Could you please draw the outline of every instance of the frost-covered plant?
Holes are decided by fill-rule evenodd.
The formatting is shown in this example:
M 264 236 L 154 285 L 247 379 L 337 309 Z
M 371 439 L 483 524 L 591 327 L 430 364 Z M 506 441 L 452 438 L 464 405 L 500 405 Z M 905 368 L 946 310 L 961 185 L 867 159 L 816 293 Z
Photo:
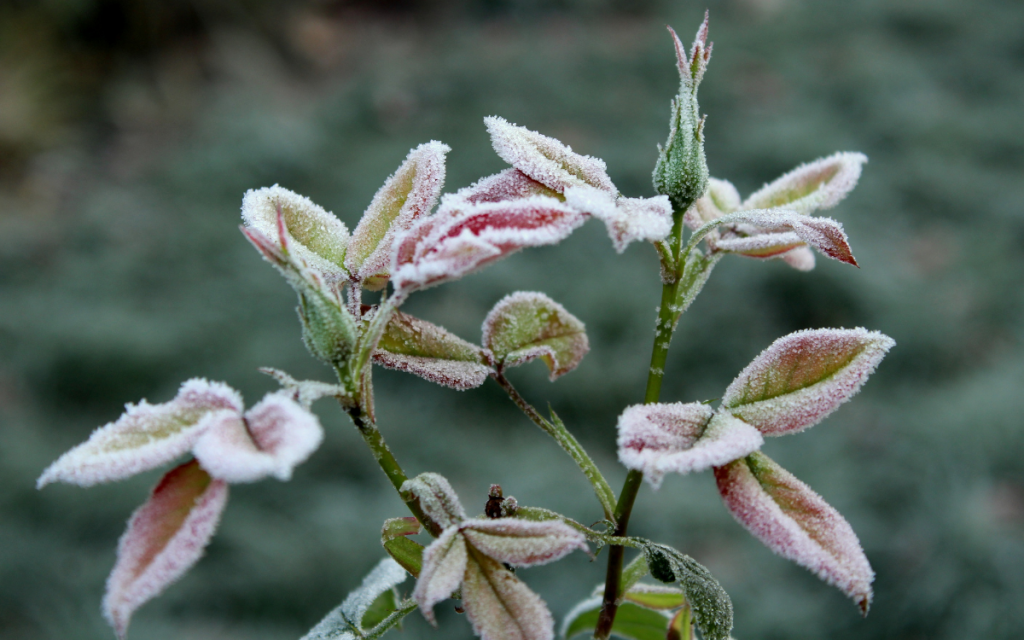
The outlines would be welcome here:
M 644 478 L 656 490 L 666 474 L 712 470 L 726 507 L 757 539 L 846 593 L 866 615 L 872 596 L 873 572 L 849 523 L 816 493 L 759 451 L 765 438 L 799 432 L 818 423 L 855 395 L 894 343 L 888 336 L 860 328 L 803 330 L 776 340 L 728 385 L 717 408 L 707 403 L 658 402 L 666 358 L 677 323 L 725 254 L 781 259 L 801 271 L 814 268 L 814 252 L 856 266 L 846 235 L 838 222 L 811 214 L 838 204 L 856 184 L 866 157 L 843 152 L 800 166 L 743 200 L 729 181 L 708 177 L 697 91 L 711 56 L 706 17 L 689 52 L 672 31 L 682 85 L 672 104 L 670 132 L 654 171 L 655 198 L 625 198 L 610 180 L 603 160 L 576 153 L 561 142 L 494 116 L 484 119 L 495 150 L 512 168 L 442 197 L 447 146 L 435 141 L 417 147 L 377 193 L 353 232 L 320 206 L 279 186 L 249 191 L 242 200 L 243 233 L 297 292 L 304 340 L 311 353 L 335 370 L 337 383 L 301 381 L 267 368 L 282 387 L 246 411 L 241 396 L 225 384 L 190 379 L 169 403 L 128 405 L 125 414 L 55 461 L 39 478 L 39 487 L 58 480 L 83 486 L 119 479 L 192 456 L 166 474 L 128 523 L 102 606 L 118 637 L 124 638 L 132 614 L 196 563 L 215 530 L 231 483 L 287 478 L 319 446 L 323 429 L 308 407 L 319 398 L 333 397 L 347 413 L 412 515 L 387 520 L 381 531 L 387 558 L 305 638 L 377 638 L 417 607 L 432 624 L 436 604 L 458 598 L 476 633 L 485 640 L 550 640 L 555 634 L 553 615 L 513 569 L 556 561 L 575 550 L 608 554 L 606 581 L 564 617 L 560 635 L 606 637 L 726 640 L 732 630 L 732 603 L 705 567 L 670 546 L 626 534 L 632 506 Z M 591 217 L 602 220 L 618 252 L 634 241 L 651 242 L 660 256 L 662 292 L 644 403 L 626 407 L 618 418 L 618 458 L 630 471 L 618 495 L 556 414 L 544 417 L 515 390 L 504 370 L 540 358 L 553 379 L 572 371 L 590 349 L 583 322 L 541 292 L 515 292 L 502 299 L 486 317 L 479 346 L 398 309 L 411 294 L 470 273 L 523 248 L 558 243 Z M 469 517 L 446 479 L 430 471 L 409 479 L 377 426 L 371 380 L 374 364 L 414 374 L 452 389 L 471 389 L 492 378 L 524 413 L 571 456 L 592 486 L 603 515 L 590 527 L 553 511 L 519 504 L 493 484 L 482 516 Z M 378 304 L 364 305 L 362 290 L 382 291 Z M 426 548 L 409 537 L 423 530 L 435 539 Z M 417 581 L 406 597 L 397 588 L 411 574 Z M 625 549 L 640 550 L 624 568 Z M 662 584 L 640 582 L 647 574 Z

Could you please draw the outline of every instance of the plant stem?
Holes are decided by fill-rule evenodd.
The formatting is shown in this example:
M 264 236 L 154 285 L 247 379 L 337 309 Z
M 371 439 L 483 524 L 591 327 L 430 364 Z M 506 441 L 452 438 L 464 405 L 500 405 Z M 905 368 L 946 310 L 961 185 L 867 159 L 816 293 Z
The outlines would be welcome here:
M 614 522 L 615 504 L 615 495 L 607 481 L 586 451 L 558 419 L 549 422 L 528 402 L 522 397 L 500 370 L 499 371 L 491 375 L 494 379 L 531 421 L 551 436 L 576 463 L 592 485 L 607 519 Z

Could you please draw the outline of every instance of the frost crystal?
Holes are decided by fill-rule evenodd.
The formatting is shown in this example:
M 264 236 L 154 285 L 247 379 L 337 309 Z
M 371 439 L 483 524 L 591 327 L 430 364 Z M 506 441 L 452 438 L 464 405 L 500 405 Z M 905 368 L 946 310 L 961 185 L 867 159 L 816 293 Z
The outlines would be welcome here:
M 628 468 L 642 471 L 645 478 L 655 489 L 659 487 L 666 471 L 683 474 L 700 471 L 738 459 L 758 449 L 764 441 L 761 434 L 751 426 L 727 414 L 717 414 L 707 405 L 700 403 L 658 403 L 627 407 L 618 420 L 618 448 L 620 461 Z
M 213 479 L 193 460 L 168 472 L 154 489 L 148 501 L 134 513 L 119 543 L 116 564 L 108 580 L 103 606 L 104 614 L 120 638 L 124 639 L 131 616 L 135 610 L 182 576 L 201 556 L 216 528 L 227 499 L 227 483 Z
M 67 452 L 43 472 L 36 485 L 40 488 L 52 482 L 59 481 L 85 486 L 126 478 L 171 462 L 188 451 L 209 425 L 207 418 L 221 411 L 240 413 L 244 407 L 241 395 L 226 385 L 201 379 L 192 379 L 185 382 L 174 399 L 167 403 L 152 405 L 143 400 L 137 405 L 126 405 L 126 411 L 118 420 L 95 430 L 86 442 Z
M 358 636 L 349 627 L 350 623 L 359 627 L 355 631 L 365 631 L 363 619 L 373 602 L 383 594 L 393 589 L 407 578 L 407 573 L 400 565 L 389 557 L 380 561 L 364 579 L 359 587 L 348 595 L 339 607 L 332 611 L 300 640 L 354 640 Z
M 659 196 L 652 198 L 626 198 L 592 187 L 573 187 L 565 190 L 565 196 L 567 204 L 604 222 L 617 252 L 622 253 L 630 242 L 641 240 L 650 241 L 661 241 L 671 232 L 672 222 L 672 206 L 667 196 Z
M 715 469 L 715 475 L 723 500 L 738 522 L 776 553 L 809 569 L 824 581 L 837 587 L 853 599 L 865 615 L 870 604 L 874 574 L 849 523 L 817 494 L 765 455 L 760 452 Z
M 482 329 L 484 345 L 491 350 L 503 367 L 518 366 L 538 357 L 542 358 L 549 369 L 551 381 L 575 368 L 590 349 L 584 324 L 559 304 L 544 294 L 535 292 L 516 292 L 505 297 L 494 306 L 485 319 Z
M 493 202 L 510 201 L 537 195 L 559 198 L 559 192 L 547 187 L 543 184 L 531 178 L 517 168 L 511 168 L 496 174 L 482 179 L 470 186 L 460 190 L 452 196 L 445 196 L 462 199 L 469 203 L 474 204 L 485 202 Z
M 729 216 L 730 228 L 728 232 L 721 234 L 720 239 L 710 241 L 717 250 L 733 252 L 757 258 L 767 258 L 779 256 L 801 246 L 805 243 L 828 257 L 857 266 L 841 224 L 829 218 L 811 217 L 785 209 L 755 209 L 734 213 Z
M 483 119 L 491 137 L 493 146 L 498 156 L 534 180 L 561 194 L 570 187 L 589 186 L 615 194 L 617 190 L 606 173 L 606 166 L 603 160 L 575 153 L 566 145 L 555 139 L 513 124 L 500 117 L 492 116 Z
M 496 561 L 488 557 L 474 554 L 474 561 L 468 563 L 462 586 L 463 603 L 475 633 L 485 640 L 551 640 L 554 636 L 554 621 L 549 610 L 542 599 Z
M 397 235 L 409 229 L 416 220 L 427 215 L 436 203 L 443 187 L 445 176 L 445 156 L 450 148 L 441 142 L 433 141 L 412 149 L 404 162 L 377 193 L 354 231 L 345 260 L 345 266 L 366 289 L 377 290 L 386 284 L 391 260 L 392 246 Z
M 446 478 L 436 473 L 427 472 L 407 481 L 401 486 L 400 492 L 408 502 L 407 495 L 417 498 L 423 511 L 431 520 L 442 528 L 446 528 L 457 524 L 466 518 L 465 512 L 456 494 Z
M 586 539 L 583 534 L 559 521 L 547 521 L 537 522 L 507 518 L 492 519 L 473 519 L 463 522 L 459 527 L 466 539 L 477 549 L 488 556 L 515 566 L 529 566 L 549 563 L 560 559 L 576 549 L 587 550 Z
M 749 196 L 739 208 L 745 210 L 784 207 L 806 215 L 818 210 L 834 207 L 856 186 L 867 158 L 864 154 L 851 152 L 841 152 L 799 166 Z
M 856 394 L 894 343 L 892 339 L 880 333 L 858 328 L 853 330 L 839 329 L 806 330 L 793 333 L 778 339 L 747 366 L 728 387 L 722 401 L 722 407 L 767 435 L 780 435 L 801 431 L 819 422 Z

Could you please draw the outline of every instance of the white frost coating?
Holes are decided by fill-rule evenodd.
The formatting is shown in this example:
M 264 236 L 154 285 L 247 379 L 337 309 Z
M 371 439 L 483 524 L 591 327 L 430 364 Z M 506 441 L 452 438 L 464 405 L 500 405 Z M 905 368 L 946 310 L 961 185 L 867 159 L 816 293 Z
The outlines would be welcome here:
M 278 247 L 283 245 L 278 223 L 278 207 L 282 214 L 285 230 L 284 243 L 293 256 L 334 281 L 346 280 L 349 276 L 342 265 L 349 243 L 349 233 L 347 227 L 333 214 L 325 210 L 308 199 L 275 184 L 273 187 L 250 190 L 244 194 L 242 206 L 242 217 L 246 227 L 257 230 Z
M 125 478 L 170 462 L 187 452 L 208 426 L 202 419 L 212 412 L 227 410 L 240 413 L 244 407 L 241 396 L 225 384 L 201 379 L 192 379 L 183 383 L 176 397 L 168 403 L 152 405 L 143 400 L 137 405 L 127 404 L 125 413 L 117 420 L 95 430 L 86 442 L 68 451 L 46 469 L 37 482 L 39 488 L 56 481 L 86 486 Z
M 423 512 L 442 528 L 447 528 L 458 524 L 466 519 L 466 513 L 457 496 L 447 479 L 439 474 L 431 472 L 426 472 L 404 482 L 400 489 L 402 495 L 410 493 L 418 498 Z
M 353 622 L 363 630 L 362 620 L 368 608 L 379 596 L 400 584 L 407 578 L 408 574 L 399 564 L 390 558 L 384 558 L 375 567 L 363 580 L 359 588 L 349 593 L 341 605 L 334 609 L 304 636 L 301 640 L 356 639 L 355 634 L 344 630 L 348 625 L 346 619 Z
M 766 241 L 766 246 L 761 248 L 752 247 L 746 255 L 753 257 L 771 257 L 796 247 L 796 240 L 801 240 L 828 257 L 857 266 L 841 223 L 831 219 L 806 216 L 787 209 L 758 209 L 738 212 L 731 215 L 732 225 L 735 230 L 750 236 L 741 240 L 750 243 L 761 235 L 780 236 Z M 714 240 L 716 248 L 727 250 L 727 240 Z M 777 245 L 780 250 L 772 253 L 768 246 L 773 244 Z M 795 234 L 797 238 L 785 236 L 786 231 Z
M 560 193 L 571 187 L 580 186 L 591 186 L 616 195 L 617 190 L 607 174 L 605 162 L 600 159 L 575 153 L 566 145 L 555 139 L 516 125 L 496 116 L 490 116 L 483 119 L 491 136 L 492 144 L 498 156 L 531 178 Z
M 373 362 L 387 368 L 414 374 L 427 380 L 457 390 L 465 390 L 481 386 L 493 370 L 486 365 L 478 363 L 390 353 L 386 351 L 376 350 L 373 354 Z
M 632 241 L 661 241 L 670 234 L 672 225 L 672 206 L 667 196 L 657 196 L 653 198 L 634 198 L 616 197 L 611 193 L 592 187 L 574 187 L 564 190 L 567 204 L 604 222 L 617 252 L 621 254 Z
M 554 621 L 544 601 L 498 562 L 487 557 L 474 554 L 474 559 L 468 563 L 462 588 L 463 602 L 466 613 L 472 624 L 474 632 L 484 640 L 553 640 Z
M 628 407 L 619 418 L 617 443 L 620 461 L 628 468 L 642 471 L 645 479 L 657 490 L 666 472 L 673 472 L 683 474 L 700 471 L 738 459 L 758 449 L 764 443 L 761 434 L 751 426 L 727 414 L 715 414 L 711 408 L 701 403 L 658 403 Z
M 684 215 L 684 223 L 693 230 L 697 230 L 703 225 L 729 213 L 736 211 L 740 204 L 741 198 L 735 186 L 730 181 L 709 177 L 707 190 L 703 196 L 695 201 Z
M 443 187 L 446 172 L 445 157 L 451 148 L 436 140 L 421 145 L 410 151 L 405 161 L 377 192 L 353 233 L 345 261 L 345 267 L 359 280 L 365 282 L 375 278 L 386 278 L 391 261 L 392 247 L 395 237 L 411 227 L 416 220 L 427 215 L 436 203 Z
M 765 435 L 781 435 L 797 432 L 815 425 L 856 394 L 895 342 L 883 333 L 857 328 L 852 330 L 842 329 L 804 330 L 779 338 L 752 361 L 727 388 L 722 400 L 722 407 L 742 420 L 754 426 Z
M 396 290 L 406 292 L 456 279 L 525 247 L 555 244 L 563 239 L 584 222 L 584 215 L 552 198 L 541 196 L 532 196 L 511 202 L 491 202 L 469 204 L 459 199 L 446 200 L 435 215 L 421 220 L 395 240 L 392 277 Z
M 470 186 L 459 190 L 453 195 L 444 196 L 463 200 L 471 204 L 486 202 L 497 202 L 515 200 L 536 195 L 556 196 L 558 192 L 552 190 L 515 168 L 511 168 L 494 175 L 483 178 Z
M 465 541 L 457 527 L 449 527 L 432 543 L 423 551 L 423 566 L 415 588 L 411 597 L 418 605 L 423 615 L 432 625 L 436 626 L 436 620 L 433 613 L 433 608 L 437 603 L 447 599 L 463 580 L 468 565 L 468 554 Z M 467 595 L 463 593 L 464 600 Z
M 740 209 L 757 209 L 783 206 L 804 215 L 823 209 L 834 207 L 856 186 L 867 158 L 864 154 L 852 152 L 840 152 L 797 167 L 749 196 L 741 205 Z
M 201 556 L 216 528 L 227 500 L 228 490 L 226 483 L 211 479 L 193 461 L 169 471 L 154 489 L 152 495 L 132 516 L 118 546 L 117 561 L 108 581 L 102 610 L 118 636 L 123 639 L 133 612 L 183 575 Z
M 763 233 L 750 236 L 720 239 L 714 241 L 714 246 L 719 250 L 735 253 L 739 253 L 749 257 L 766 258 L 778 256 L 805 245 L 804 241 L 795 232 L 777 232 L 775 233 Z
M 849 523 L 816 493 L 766 456 L 759 453 L 714 470 L 719 490 L 727 507 L 739 523 L 777 554 L 809 569 L 824 581 L 837 587 L 853 599 L 865 614 L 870 604 L 874 574 Z
M 259 371 L 271 376 L 281 384 L 283 392 L 287 393 L 289 397 L 296 401 L 304 408 L 308 410 L 313 402 L 324 397 L 333 397 L 344 396 L 348 393 L 345 388 L 339 385 L 310 380 L 297 380 L 285 372 L 274 368 L 266 367 L 261 367 Z
M 536 522 L 511 518 L 494 519 L 473 519 L 465 521 L 459 527 L 466 539 L 476 549 L 497 560 L 518 566 L 528 566 L 544 564 L 560 559 L 576 549 L 587 550 L 586 539 L 582 533 L 559 521 Z
M 202 466 L 214 477 L 234 483 L 253 482 L 272 475 L 282 481 L 289 480 L 295 466 L 305 460 L 322 443 L 323 431 L 316 416 L 281 392 L 269 394 L 242 417 L 227 415 L 220 417 L 196 442 L 192 451 Z

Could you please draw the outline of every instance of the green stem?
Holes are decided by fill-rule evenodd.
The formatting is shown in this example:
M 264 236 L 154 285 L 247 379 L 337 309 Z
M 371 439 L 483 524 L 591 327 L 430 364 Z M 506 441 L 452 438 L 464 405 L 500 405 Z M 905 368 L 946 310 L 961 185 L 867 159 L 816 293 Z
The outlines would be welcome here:
M 550 421 L 546 419 L 528 402 L 522 397 L 502 372 L 498 371 L 491 376 L 531 421 L 552 437 L 577 464 L 591 484 L 608 520 L 614 522 L 615 504 L 615 495 L 608 482 L 585 450 L 557 417 Z

